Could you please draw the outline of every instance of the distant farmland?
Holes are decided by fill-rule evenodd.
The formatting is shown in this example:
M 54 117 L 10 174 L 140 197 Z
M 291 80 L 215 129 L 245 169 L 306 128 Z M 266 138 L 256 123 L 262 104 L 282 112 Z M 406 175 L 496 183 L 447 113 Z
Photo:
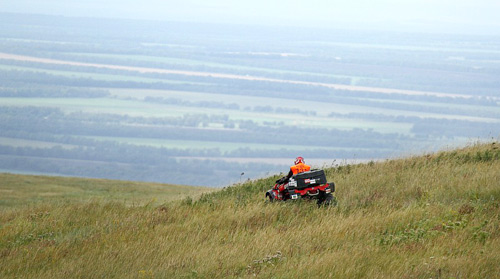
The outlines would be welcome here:
M 382 159 L 430 151 L 500 136 L 500 115 L 498 74 L 500 70 L 500 54 L 495 48 L 496 38 L 450 36 L 439 39 L 425 34 L 370 34 L 339 30 L 313 35 L 292 30 L 278 35 L 270 29 L 246 33 L 233 26 L 226 27 L 235 32 L 219 33 L 211 26 L 173 25 L 167 22 L 156 25 L 141 21 L 118 21 L 97 30 L 89 29 L 75 19 L 54 17 L 52 23 L 24 14 L 23 21 L 6 15 L 0 18 L 0 161 L 0 169 L 10 172 L 41 173 L 199 185 L 223 186 L 248 178 L 286 171 L 295 156 L 303 156 L 316 166 Z M 258 34 L 263 43 L 255 44 L 253 34 Z M 26 28 L 26 23 L 39 29 Z M 123 33 L 122 29 L 137 30 Z
M 134 71 L 141 73 L 175 74 L 181 75 L 216 78 L 232 79 L 254 81 L 259 81 L 283 83 L 287 83 L 303 85 L 320 86 L 340 90 L 358 91 L 379 93 L 388 94 L 399 94 L 423 96 L 448 97 L 464 97 L 469 98 L 474 95 L 455 94 L 423 91 L 401 90 L 402 89 L 369 87 L 339 84 L 334 84 L 315 82 L 291 80 L 284 80 L 261 77 L 245 75 L 238 75 L 210 72 L 187 71 L 139 67 L 103 64 L 77 62 L 65 60 L 60 60 L 41 58 L 29 56 L 22 56 L 5 53 L 0 53 L 0 59 L 16 60 L 23 61 L 40 63 L 66 65 L 74 66 L 102 68 L 116 70 Z M 156 60 L 155 57 L 151 57 L 152 60 Z M 161 59 L 159 56 L 157 59 Z

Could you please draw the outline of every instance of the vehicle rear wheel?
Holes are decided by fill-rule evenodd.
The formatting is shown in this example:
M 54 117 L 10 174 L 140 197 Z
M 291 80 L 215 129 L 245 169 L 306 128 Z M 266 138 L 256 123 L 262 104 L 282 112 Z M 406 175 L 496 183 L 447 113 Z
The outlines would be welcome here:
M 321 193 L 321 195 L 318 200 L 317 204 L 319 205 L 317 206 L 334 206 L 338 203 L 337 202 L 335 198 L 331 193 Z

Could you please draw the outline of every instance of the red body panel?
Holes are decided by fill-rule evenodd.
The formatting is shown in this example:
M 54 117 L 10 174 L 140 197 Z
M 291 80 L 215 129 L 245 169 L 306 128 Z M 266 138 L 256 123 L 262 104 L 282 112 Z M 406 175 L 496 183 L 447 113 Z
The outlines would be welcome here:
M 296 188 L 295 193 L 302 195 L 306 195 L 309 192 L 314 192 L 319 190 L 320 191 L 325 191 L 329 186 L 329 184 L 323 184 L 325 185 L 321 185 L 313 187 L 309 187 L 302 190 L 297 190 Z
M 301 190 L 296 189 L 294 190 L 295 194 L 302 196 L 307 196 L 308 194 L 315 195 L 320 191 L 324 192 L 330 185 L 328 183 L 320 185 L 311 187 L 309 187 L 305 188 Z M 272 190 L 275 195 L 274 195 L 276 200 L 285 200 L 290 199 L 290 196 L 287 189 L 286 191 L 284 185 L 280 184 L 275 184 Z

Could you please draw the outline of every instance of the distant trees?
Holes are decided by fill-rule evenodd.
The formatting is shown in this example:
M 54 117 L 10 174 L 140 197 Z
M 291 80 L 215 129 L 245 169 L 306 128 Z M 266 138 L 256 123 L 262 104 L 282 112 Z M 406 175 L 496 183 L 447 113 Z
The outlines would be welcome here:
M 335 31 L 287 30 L 246 26 L 243 34 L 239 27 L 219 25 L 162 23 L 158 22 L 96 19 L 80 19 L 26 15 L 20 21 L 17 15 L 4 14 L 0 20 L 0 52 L 80 62 L 218 73 L 263 77 L 269 80 L 238 79 L 178 74 L 148 73 L 131 70 L 31 62 L 0 59 L 0 136 L 4 145 L 0 147 L 0 168 L 65 174 L 203 185 L 223 185 L 242 172 L 258 174 L 283 169 L 272 165 L 232 163 L 215 159 L 223 157 L 267 158 L 295 156 L 297 152 L 307 157 L 326 158 L 383 158 L 414 146 L 427 145 L 434 139 L 465 137 L 497 137 L 500 114 L 498 96 L 500 64 L 492 62 L 500 60 L 494 37 L 482 45 L 483 38 L 450 35 L 398 34 Z M 93 98 L 88 103 L 113 102 L 119 98 L 109 93 L 117 88 L 138 89 L 146 95 L 119 100 L 143 107 L 175 108 L 190 111 L 166 117 L 148 117 L 122 111 L 94 112 L 73 107 L 69 110 L 44 107 L 23 107 L 23 100 L 30 98 L 56 98 L 71 104 L 70 98 Z M 385 125 L 389 123 L 406 124 L 406 132 L 382 133 L 378 127 L 333 129 L 316 128 L 303 125 L 287 125 L 290 114 L 324 117 L 329 112 L 331 119 L 350 119 Z M 455 98 L 424 95 L 392 94 L 334 89 L 318 85 L 271 81 L 271 79 L 382 87 L 467 94 L 474 97 Z M 181 96 L 173 98 L 157 94 L 147 95 L 143 89 L 156 89 L 182 92 L 215 93 L 224 98 L 195 100 Z M 289 106 L 286 101 L 291 99 L 345 106 L 346 110 L 316 111 L 314 107 Z M 266 97 L 267 102 L 242 103 L 231 98 L 237 96 Z M 159 147 L 162 140 L 173 142 L 194 142 L 181 148 L 174 145 Z M 10 107 L 2 103 L 2 98 L 17 102 Z M 211 147 L 199 147 L 196 142 L 209 142 Z M 448 120 L 443 118 L 460 116 L 463 120 Z M 485 122 L 479 118 L 493 119 Z M 258 120 L 247 115 L 259 116 Z
M 385 156 L 390 149 L 397 145 L 396 141 L 389 136 L 362 130 L 345 131 L 289 127 L 266 127 L 249 120 L 239 121 L 232 120 L 226 115 L 189 115 L 179 118 L 150 118 L 88 113 L 79 112 L 67 114 L 56 108 L 36 107 L 0 107 L 0 126 L 1 136 L 5 138 L 30 140 L 35 142 L 30 146 L 0 146 L 1 167 L 6 169 L 112 178 L 155 181 L 201 185 L 222 185 L 229 180 L 232 174 L 243 170 L 247 173 L 257 175 L 259 171 L 280 171 L 280 166 L 270 165 L 249 166 L 241 163 L 227 163 L 223 160 L 215 160 L 222 157 L 257 157 L 261 158 L 292 157 L 298 152 L 306 156 L 320 158 L 336 158 L 354 153 L 372 158 Z M 119 143 L 113 140 L 118 137 L 135 139 L 148 138 L 208 141 L 241 143 L 242 147 L 226 151 L 219 148 L 199 148 L 195 145 L 187 148 L 169 147 L 156 147 L 144 145 Z M 296 143 L 292 137 L 286 136 L 294 133 L 306 141 L 314 142 L 314 146 L 305 146 L 301 149 L 286 147 Z M 275 144 L 282 145 L 282 149 L 245 149 L 245 143 Z M 222 123 L 226 129 L 201 129 L 195 128 L 206 121 Z M 52 147 L 36 146 L 37 141 L 48 143 L 53 143 Z M 360 147 L 355 150 L 342 149 L 353 144 Z M 189 158 L 206 158 L 213 158 L 209 161 Z M 194 171 L 199 163 L 199 171 Z M 99 139 L 106 136 L 109 140 Z M 177 180 L 185 176 L 184 181 Z

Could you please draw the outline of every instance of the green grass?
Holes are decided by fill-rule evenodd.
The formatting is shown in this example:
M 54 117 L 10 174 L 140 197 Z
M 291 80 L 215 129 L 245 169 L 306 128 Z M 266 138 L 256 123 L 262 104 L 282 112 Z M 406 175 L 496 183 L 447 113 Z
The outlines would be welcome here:
M 112 199 L 103 191 L 100 199 L 67 202 L 65 197 L 35 204 L 23 205 L 19 202 L 0 212 L 0 278 L 292 278 L 497 278 L 500 273 L 500 171 L 500 143 L 488 143 L 427 155 L 326 169 L 328 180 L 336 182 L 338 207 L 320 208 L 309 202 L 266 203 L 263 195 L 277 177 L 271 177 L 226 188 L 197 198 L 193 196 L 155 206 L 147 202 L 132 205 Z M 7 184 L 25 184 L 24 190 L 10 189 L 27 193 L 47 183 L 48 178 L 16 176 Z M 71 183 L 61 178 L 51 178 L 50 184 L 65 186 Z M 90 185 L 102 185 L 103 189 L 108 187 L 104 181 L 88 180 Z

